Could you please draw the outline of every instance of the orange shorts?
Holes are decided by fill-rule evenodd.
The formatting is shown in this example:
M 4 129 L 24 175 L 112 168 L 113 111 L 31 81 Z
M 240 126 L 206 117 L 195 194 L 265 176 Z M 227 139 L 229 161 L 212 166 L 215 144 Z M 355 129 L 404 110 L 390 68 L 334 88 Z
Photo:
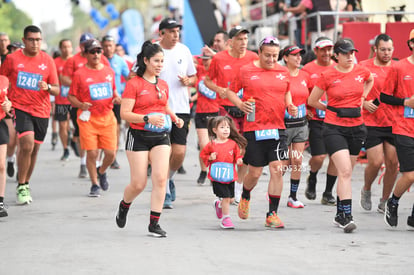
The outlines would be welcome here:
M 78 112 L 78 117 L 77 121 L 79 126 L 80 134 L 80 145 L 83 150 L 93 150 L 100 149 L 117 150 L 117 122 L 113 112 L 111 111 L 104 115 L 91 115 L 89 121 L 86 122 L 79 119 L 79 115 L 83 111 L 79 109 Z

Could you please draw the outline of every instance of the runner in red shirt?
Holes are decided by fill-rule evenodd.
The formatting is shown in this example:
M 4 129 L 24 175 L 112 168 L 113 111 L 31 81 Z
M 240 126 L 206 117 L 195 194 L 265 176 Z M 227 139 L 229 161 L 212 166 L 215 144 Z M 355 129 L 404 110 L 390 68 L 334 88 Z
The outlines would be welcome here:
M 236 26 L 230 30 L 228 44 L 229 42 L 229 49 L 220 52 L 214 55 L 209 70 L 209 72 L 205 79 L 205 85 L 217 94 L 216 98 L 217 102 L 220 106 L 220 115 L 229 115 L 234 121 L 240 132 L 243 133 L 243 121 L 244 113 L 234 106 L 234 104 L 226 98 L 226 89 L 234 83 L 241 67 L 258 58 L 257 54 L 247 50 L 248 38 L 248 30 L 240 26 Z M 243 179 L 247 169 L 245 165 L 241 165 L 238 170 L 239 182 L 235 182 L 235 200 L 237 204 L 240 199 Z M 236 92 L 241 99 L 243 95 L 243 91 Z
M 8 127 L 5 121 L 6 114 L 10 111 L 11 107 L 11 103 L 7 97 L 7 92 L 9 85 L 9 80 L 4 76 L 0 76 L 0 107 L 1 105 L 0 112 L 0 165 L 1 169 L 0 170 L 0 218 L 8 216 L 7 210 L 4 205 L 4 199 L 6 183 L 6 175 L 5 166 L 7 149 L 7 145 L 9 141 Z
M 287 206 L 294 208 L 303 208 L 304 204 L 297 199 L 297 192 L 301 178 L 303 154 L 305 147 L 305 143 L 308 139 L 307 110 L 306 106 L 307 102 L 307 99 L 312 88 L 312 83 L 308 73 L 300 69 L 302 58 L 301 54 L 305 52 L 303 49 L 293 45 L 287 45 L 281 53 L 283 59 L 289 72 L 290 84 L 290 88 L 293 104 L 298 107 L 298 116 L 293 117 L 286 112 L 285 115 L 285 121 L 287 140 L 287 144 L 289 148 L 289 160 L 285 162 L 285 167 L 290 167 L 291 176 L 290 179 L 290 194 L 288 200 Z
M 361 191 L 360 204 L 363 209 L 370 211 L 372 207 L 371 196 L 371 187 L 383 163 L 385 163 L 385 171 L 383 179 L 383 186 L 382 195 L 377 210 L 383 214 L 385 210 L 385 204 L 391 193 L 398 173 L 398 159 L 394 142 L 394 137 L 392 133 L 392 128 L 393 118 L 392 107 L 387 104 L 381 104 L 379 100 L 381 91 L 393 64 L 392 56 L 394 48 L 392 39 L 386 34 L 381 34 L 376 37 L 374 47 L 376 55 L 374 58 L 360 62 L 360 65 L 365 66 L 371 73 L 374 78 L 374 85 L 364 102 L 363 116 L 365 125 L 367 126 L 367 138 L 364 145 L 366 149 L 367 157 L 367 165 L 365 168 L 364 185 Z
M 173 122 L 179 128 L 183 127 L 184 121 L 175 114 L 168 105 L 169 93 L 167 82 L 159 78 L 164 62 L 164 52 L 160 45 L 145 41 L 137 58 L 137 64 L 138 68 L 134 77 L 128 81 L 123 95 L 121 107 L 121 118 L 130 123 L 125 148 L 130 167 L 131 182 L 125 187 L 123 198 L 119 205 L 116 221 L 118 227 L 123 228 L 126 224 L 128 211 L 132 202 L 144 190 L 147 183 L 147 172 L 148 162 L 151 161 L 153 170 L 152 177 L 152 187 L 150 221 L 148 229 L 151 234 L 156 237 L 166 237 L 167 233 L 160 227 L 159 222 L 164 203 L 169 167 L 169 162 L 171 150 L 171 144 L 169 136 Z
M 237 179 L 236 165 L 242 165 L 243 161 L 240 152 L 240 148 L 245 148 L 247 141 L 238 131 L 232 119 L 227 116 L 217 116 L 219 117 L 210 118 L 208 122 L 208 129 L 209 135 L 213 139 L 200 151 L 200 157 L 206 166 L 209 166 L 209 178 L 213 186 L 213 191 L 218 198 L 214 202 L 217 218 L 221 220 L 220 226 L 225 229 L 230 229 L 234 228 L 229 212 L 230 205 L 231 201 L 234 197 L 234 183 Z
M 47 132 L 48 122 L 51 110 L 50 95 L 59 95 L 58 78 L 56 68 L 52 58 L 40 49 L 42 38 L 41 30 L 37 26 L 31 25 L 25 28 L 23 40 L 25 48 L 17 51 L 7 56 L 5 61 L 0 70 L 0 74 L 8 77 L 10 84 L 10 99 L 15 109 L 16 123 L 16 130 L 18 133 L 19 143 L 18 158 L 18 177 L 17 200 L 17 204 L 29 204 L 32 200 L 29 187 L 29 181 L 34 169 L 37 154 Z
M 325 111 L 313 108 L 308 105 L 309 131 L 309 145 L 312 157 L 309 161 L 310 170 L 307 180 L 307 186 L 305 192 L 306 199 L 312 200 L 316 200 L 316 193 L 317 175 L 322 166 L 327 154 L 327 152 L 323 138 L 322 131 L 323 125 L 323 121 L 325 117 Z M 322 72 L 332 67 L 336 64 L 332 59 L 333 49 L 333 41 L 327 37 L 320 37 L 316 40 L 315 45 L 314 52 L 316 56 L 316 60 L 306 64 L 303 68 L 304 72 L 308 72 L 314 85 L 318 80 Z M 335 166 L 331 160 L 329 159 L 327 170 L 325 190 L 322 195 L 321 203 L 327 205 L 336 205 L 336 199 L 333 197 L 332 192 L 337 176 L 337 172 Z M 326 103 L 325 93 L 323 94 L 321 100 Z
M 68 160 L 69 156 L 68 141 L 68 134 L 70 130 L 69 115 L 71 107 L 70 103 L 67 98 L 69 90 L 69 86 L 66 86 L 60 83 L 60 93 L 55 99 L 56 108 L 55 113 L 55 120 L 59 122 L 59 134 L 62 144 L 64 151 L 61 160 Z M 62 39 L 59 43 L 59 47 L 61 54 L 60 56 L 54 59 L 58 73 L 59 77 L 61 77 L 64 67 L 68 59 L 72 57 L 72 42 L 68 39 Z
M 413 160 L 414 156 L 414 94 L 414 28 L 409 35 L 408 46 L 411 52 L 410 56 L 396 63 L 389 73 L 386 79 L 385 86 L 380 97 L 381 103 L 385 103 L 393 105 L 393 111 L 394 117 L 392 131 L 394 135 L 396 148 L 400 167 L 400 171 L 403 175 L 398 179 L 391 198 L 387 199 L 385 210 L 384 219 L 387 224 L 395 228 L 398 223 L 398 208 L 399 200 L 402 196 L 414 182 L 414 164 Z M 407 218 L 407 225 L 414 229 L 414 204 L 411 215 Z
M 286 108 L 291 116 L 297 116 L 297 107 L 293 105 L 290 89 L 289 73 L 286 68 L 277 63 L 280 46 L 277 38 L 270 36 L 263 39 L 259 45 L 259 59 L 252 62 L 242 67 L 238 75 L 237 80 L 232 88 L 237 91 L 243 88 L 243 99 L 239 98 L 236 93 L 229 90 L 227 96 L 231 102 L 246 114 L 244 121 L 244 135 L 248 142 L 243 162 L 248 165 L 248 171 L 243 182 L 243 190 L 238 209 L 239 218 L 247 219 L 249 214 L 250 193 L 257 183 L 264 167 L 269 164 L 270 178 L 268 186 L 269 204 L 269 211 L 266 216 L 266 226 L 274 228 L 284 227 L 283 223 L 277 215 L 278 208 L 283 185 L 283 161 L 288 160 L 288 150 L 286 142 L 286 137 L 284 119 Z M 251 100 L 255 100 L 255 109 L 251 105 Z
M 80 38 L 79 45 L 81 51 L 76 54 L 68 59 L 62 72 L 60 79 L 62 84 L 69 87 L 71 86 L 72 79 L 76 71 L 84 66 L 87 62 L 87 54 L 84 50 L 84 44 L 89 40 L 94 38 L 93 34 L 87 33 L 83 33 Z M 72 107 L 70 112 L 70 116 L 75 129 L 71 143 L 71 146 L 75 154 L 80 156 L 81 165 L 80 166 L 80 171 L 78 177 L 83 178 L 87 177 L 86 158 L 85 151 L 77 149 L 80 147 L 79 142 L 79 128 L 77 122 L 77 108 L 73 106 Z M 106 66 L 110 67 L 110 63 L 104 55 L 100 55 L 100 62 Z
M 197 66 L 197 79 L 198 81 L 196 85 L 197 93 L 197 99 L 195 119 L 195 124 L 198 138 L 198 142 L 201 152 L 208 143 L 209 139 L 207 127 L 207 123 L 209 118 L 218 116 L 219 112 L 219 106 L 216 100 L 216 93 L 208 88 L 206 86 L 204 82 L 205 78 L 208 73 L 209 67 L 211 63 L 211 56 L 203 55 L 198 57 L 198 59 L 202 60 L 202 64 Z M 201 171 L 197 180 L 197 184 L 204 185 L 207 174 L 207 168 L 200 157 L 200 163 Z
M 101 63 L 102 47 L 99 41 L 95 39 L 90 39 L 84 45 L 88 62 L 74 74 L 68 97 L 68 99 L 75 108 L 78 108 L 78 122 L 80 133 L 81 148 L 87 152 L 87 167 L 92 184 L 89 195 L 91 197 L 100 197 L 100 188 L 105 191 L 109 189 L 106 173 L 107 168 L 113 163 L 117 147 L 116 130 L 117 126 L 116 119 L 112 111 L 113 103 L 120 103 L 120 98 L 116 90 L 114 74 L 113 70 L 109 67 Z M 104 155 L 101 166 L 96 167 L 99 149 L 103 149 Z
M 308 99 L 308 104 L 313 107 L 322 110 L 326 110 L 325 124 L 323 132 L 325 144 L 327 151 L 338 170 L 337 201 L 337 213 L 334 220 L 335 224 L 344 229 L 344 233 L 351 233 L 356 227 L 352 215 L 352 190 L 351 179 L 352 171 L 366 136 L 366 130 L 361 113 L 362 102 L 367 96 L 373 85 L 373 79 L 370 73 L 366 68 L 354 63 L 355 59 L 354 53 L 356 50 L 351 39 L 340 39 L 335 43 L 334 48 L 335 57 L 338 61 L 337 65 L 324 71 L 313 89 L 311 94 Z M 320 100 L 325 91 L 327 96 L 327 105 L 321 102 Z

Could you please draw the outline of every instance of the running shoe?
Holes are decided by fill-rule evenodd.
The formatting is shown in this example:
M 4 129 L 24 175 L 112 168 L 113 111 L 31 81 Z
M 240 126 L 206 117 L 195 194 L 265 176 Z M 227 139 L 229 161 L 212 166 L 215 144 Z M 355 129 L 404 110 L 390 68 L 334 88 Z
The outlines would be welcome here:
M 113 169 L 120 169 L 120 166 L 116 159 L 115 159 L 113 163 L 111 164 L 110 168 Z
M 7 175 L 12 178 L 14 176 L 15 170 L 14 166 L 14 162 L 10 161 L 8 161 L 7 164 Z
M 171 195 L 167 193 L 166 193 L 164 202 L 163 207 L 165 209 L 173 209 L 172 201 L 171 199 Z
M 58 136 L 56 132 L 53 132 L 52 135 L 51 144 L 52 142 L 52 150 L 54 150 L 57 143 L 58 138 L 57 138 Z
M 216 215 L 218 219 L 222 219 L 223 215 L 222 212 L 222 208 L 220 206 L 220 200 L 218 199 L 217 198 L 214 202 L 214 206 L 216 213 Z
M 326 205 L 335 206 L 336 204 L 336 199 L 333 197 L 331 192 L 324 192 L 322 196 L 321 203 L 321 204 Z
M 69 151 L 66 147 L 66 149 L 64 149 L 64 152 L 62 157 L 61 158 L 62 161 L 68 161 L 69 157 Z
M 235 182 L 234 185 L 234 201 L 236 205 L 240 202 L 240 200 L 243 190 L 243 184 L 241 184 L 237 182 Z
M 109 184 L 107 179 L 107 175 L 105 171 L 102 175 L 99 171 L 100 167 L 97 167 L 97 173 L 99 181 L 99 184 L 103 191 L 107 191 L 109 188 Z
M 378 212 L 384 214 L 385 212 L 385 205 L 387 200 L 385 199 L 380 198 L 380 201 L 378 205 L 377 210 Z
M 96 184 L 92 184 L 91 189 L 90 187 L 90 192 L 88 196 L 91 197 L 100 197 L 100 187 Z
M 151 235 L 155 237 L 167 237 L 167 233 L 162 229 L 161 228 L 159 224 L 158 223 L 154 225 L 150 224 L 149 223 L 148 230 L 150 234 Z
M 391 202 L 392 198 L 388 199 L 386 203 L 384 216 L 384 220 L 388 225 L 392 227 L 396 227 L 398 223 L 398 205 L 392 204 Z
M 80 155 L 78 147 L 76 142 L 72 140 L 70 141 L 70 145 L 72 149 L 73 150 L 75 155 L 78 157 L 80 157 Z
M 275 228 L 284 228 L 284 224 L 283 223 L 275 212 L 275 211 L 272 212 L 267 214 L 265 225 L 266 227 Z
M 249 208 L 250 200 L 244 199 L 246 198 L 241 198 L 241 199 L 238 206 L 238 216 L 242 219 L 247 219 L 249 215 Z
M 197 183 L 200 185 L 204 185 L 205 183 L 206 178 L 207 174 L 207 172 L 205 171 L 201 171 L 197 180 Z
M 175 201 L 176 199 L 176 190 L 175 186 L 174 181 L 170 179 L 169 181 L 169 185 L 171 197 L 171 201 Z
M 304 204 L 298 200 L 295 200 L 289 196 L 287 204 L 288 207 L 295 208 L 304 208 Z
M 308 176 L 307 181 L 307 186 L 305 191 L 305 195 L 307 199 L 311 200 L 315 200 L 316 198 L 316 192 L 315 187 L 317 182 L 316 180 L 312 180 L 311 181 L 310 176 Z
M 223 218 L 220 224 L 221 228 L 226 229 L 234 229 L 234 224 L 233 224 L 231 219 L 230 216 L 227 216 Z
M 6 208 L 3 202 L 0 202 L 0 217 L 7 217 L 8 215 Z
M 186 171 L 182 165 L 177 171 L 178 174 L 186 174 Z
M 407 219 L 407 225 L 409 230 L 414 230 L 414 216 L 409 216 Z
M 334 224 L 338 226 L 344 230 L 344 233 L 351 233 L 357 228 L 353 220 L 353 219 L 352 215 L 346 215 L 342 212 L 337 214 L 334 219 Z
M 362 188 L 361 191 L 360 201 L 360 205 L 363 209 L 367 211 L 371 211 L 372 207 L 371 196 L 371 191 L 369 190 L 364 190 L 364 188 Z
M 86 165 L 82 164 L 81 163 L 80 170 L 78 177 L 81 178 L 86 178 L 88 174 L 87 175 L 87 170 Z
M 20 205 L 26 204 L 30 204 L 32 202 L 32 198 L 30 194 L 30 190 L 29 186 L 25 184 L 26 185 L 18 185 L 16 195 L 16 203 Z
M 118 210 L 116 217 L 116 222 L 119 228 L 124 228 L 126 224 L 127 219 L 127 215 L 129 208 L 122 207 L 122 202 L 120 202 Z

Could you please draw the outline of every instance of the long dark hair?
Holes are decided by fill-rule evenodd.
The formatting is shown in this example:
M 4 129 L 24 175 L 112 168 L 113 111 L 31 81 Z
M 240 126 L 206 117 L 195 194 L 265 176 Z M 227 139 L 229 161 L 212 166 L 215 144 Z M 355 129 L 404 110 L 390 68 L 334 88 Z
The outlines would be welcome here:
M 142 77 L 146 70 L 146 66 L 144 62 L 144 57 L 148 60 L 155 55 L 160 52 L 163 52 L 162 48 L 157 44 L 152 43 L 150 40 L 146 40 L 142 46 L 141 51 L 137 56 L 137 68 L 138 66 L 137 72 L 136 72 L 138 76 Z
M 213 132 L 213 128 L 217 128 L 219 124 L 223 122 L 227 122 L 229 124 L 230 128 L 230 133 L 229 138 L 235 141 L 241 149 L 244 149 L 247 145 L 247 141 L 238 131 L 234 123 L 233 119 L 227 116 L 218 116 L 209 119 L 207 124 L 208 132 L 210 139 L 214 139 L 218 136 Z

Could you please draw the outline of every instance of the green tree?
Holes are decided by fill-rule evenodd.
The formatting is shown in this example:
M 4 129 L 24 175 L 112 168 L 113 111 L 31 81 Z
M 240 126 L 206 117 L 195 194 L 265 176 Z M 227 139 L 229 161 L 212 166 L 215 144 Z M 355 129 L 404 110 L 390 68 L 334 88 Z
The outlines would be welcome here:
M 31 18 L 26 15 L 25 13 L 20 10 L 19 11 L 11 1 L 10 3 L 6 4 L 2 4 L 0 11 L 0 31 L 8 34 L 11 41 L 17 41 L 21 42 L 21 38 L 23 37 L 23 30 L 26 26 L 31 24 L 32 22 Z

